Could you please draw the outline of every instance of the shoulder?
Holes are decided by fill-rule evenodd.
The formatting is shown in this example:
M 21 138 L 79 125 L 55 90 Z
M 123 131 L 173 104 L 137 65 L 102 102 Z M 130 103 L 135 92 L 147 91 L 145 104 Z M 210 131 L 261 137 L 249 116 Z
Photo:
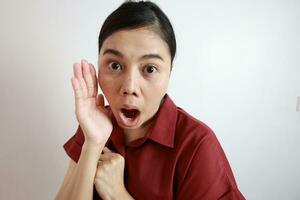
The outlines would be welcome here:
M 205 174 L 212 170 L 219 171 L 223 171 L 222 167 L 226 161 L 226 157 L 220 144 L 214 132 L 208 125 L 192 116 L 184 110 L 178 106 L 177 111 L 177 120 L 175 137 L 174 143 L 174 147 L 176 152 L 177 158 L 177 167 L 181 175 L 185 176 L 188 171 L 195 170 L 197 171 L 197 173 Z
M 196 149 L 201 143 L 214 142 L 218 142 L 217 138 L 213 130 L 206 124 L 185 111 L 185 110 L 179 107 L 177 107 L 177 115 L 176 128 L 175 139 L 174 144 L 178 147 L 183 148 Z
M 177 188 L 181 188 L 180 191 L 189 191 L 193 187 L 198 186 L 195 190 L 196 194 L 207 195 L 214 198 L 207 198 L 210 199 L 214 199 L 216 194 L 220 195 L 224 194 L 230 190 L 238 191 L 234 177 L 231 168 L 224 152 L 214 132 L 208 125 L 192 116 L 182 109 L 177 106 L 177 118 L 176 131 L 174 145 L 177 156 L 176 174 L 177 174 L 176 180 L 177 184 Z M 210 195 L 204 191 L 211 191 Z M 200 187 L 204 190 L 199 191 Z M 186 194 L 190 192 L 183 192 Z
M 222 162 L 223 163 L 226 157 L 220 144 L 214 132 L 208 125 L 194 117 L 181 108 L 177 106 L 177 118 L 175 135 L 174 142 L 174 146 L 178 161 L 178 166 L 181 172 L 186 173 L 189 168 L 190 168 L 191 164 L 195 165 L 199 165 L 203 171 L 207 170 L 204 163 L 214 162 L 216 166 L 223 166 Z

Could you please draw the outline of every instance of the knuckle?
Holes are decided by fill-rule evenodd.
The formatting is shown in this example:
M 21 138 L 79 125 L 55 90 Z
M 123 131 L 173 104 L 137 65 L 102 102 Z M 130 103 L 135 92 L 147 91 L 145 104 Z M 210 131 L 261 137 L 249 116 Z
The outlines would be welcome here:
M 108 161 L 108 165 L 111 165 L 109 166 L 114 165 L 115 165 L 115 161 L 116 160 L 112 159 Z

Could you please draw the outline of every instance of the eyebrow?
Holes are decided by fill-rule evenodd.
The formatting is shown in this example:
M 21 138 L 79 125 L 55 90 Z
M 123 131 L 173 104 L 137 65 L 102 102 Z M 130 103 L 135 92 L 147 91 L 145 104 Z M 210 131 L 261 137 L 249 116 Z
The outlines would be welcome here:
M 107 50 L 106 48 L 102 55 L 109 54 L 110 54 L 123 58 L 124 56 L 121 52 L 117 51 L 118 50 L 108 48 Z M 159 59 L 164 62 L 164 59 L 158 54 L 146 54 L 142 56 L 139 59 L 139 60 L 148 59 L 154 58 Z

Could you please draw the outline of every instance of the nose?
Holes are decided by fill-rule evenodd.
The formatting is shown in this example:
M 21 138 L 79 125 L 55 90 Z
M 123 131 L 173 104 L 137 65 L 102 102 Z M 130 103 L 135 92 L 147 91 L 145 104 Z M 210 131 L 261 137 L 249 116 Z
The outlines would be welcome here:
M 127 73 L 124 77 L 123 82 L 121 86 L 120 92 L 122 96 L 126 96 L 131 95 L 138 97 L 139 95 L 138 77 L 134 73 L 130 72 L 132 73 Z

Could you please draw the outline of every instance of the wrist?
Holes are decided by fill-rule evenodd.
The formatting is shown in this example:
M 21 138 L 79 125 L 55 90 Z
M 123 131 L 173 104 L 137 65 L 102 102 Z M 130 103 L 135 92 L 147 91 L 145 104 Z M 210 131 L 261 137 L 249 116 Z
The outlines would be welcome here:
M 106 144 L 96 143 L 85 141 L 82 147 L 82 151 L 86 153 L 95 153 L 100 154 L 105 145 Z

